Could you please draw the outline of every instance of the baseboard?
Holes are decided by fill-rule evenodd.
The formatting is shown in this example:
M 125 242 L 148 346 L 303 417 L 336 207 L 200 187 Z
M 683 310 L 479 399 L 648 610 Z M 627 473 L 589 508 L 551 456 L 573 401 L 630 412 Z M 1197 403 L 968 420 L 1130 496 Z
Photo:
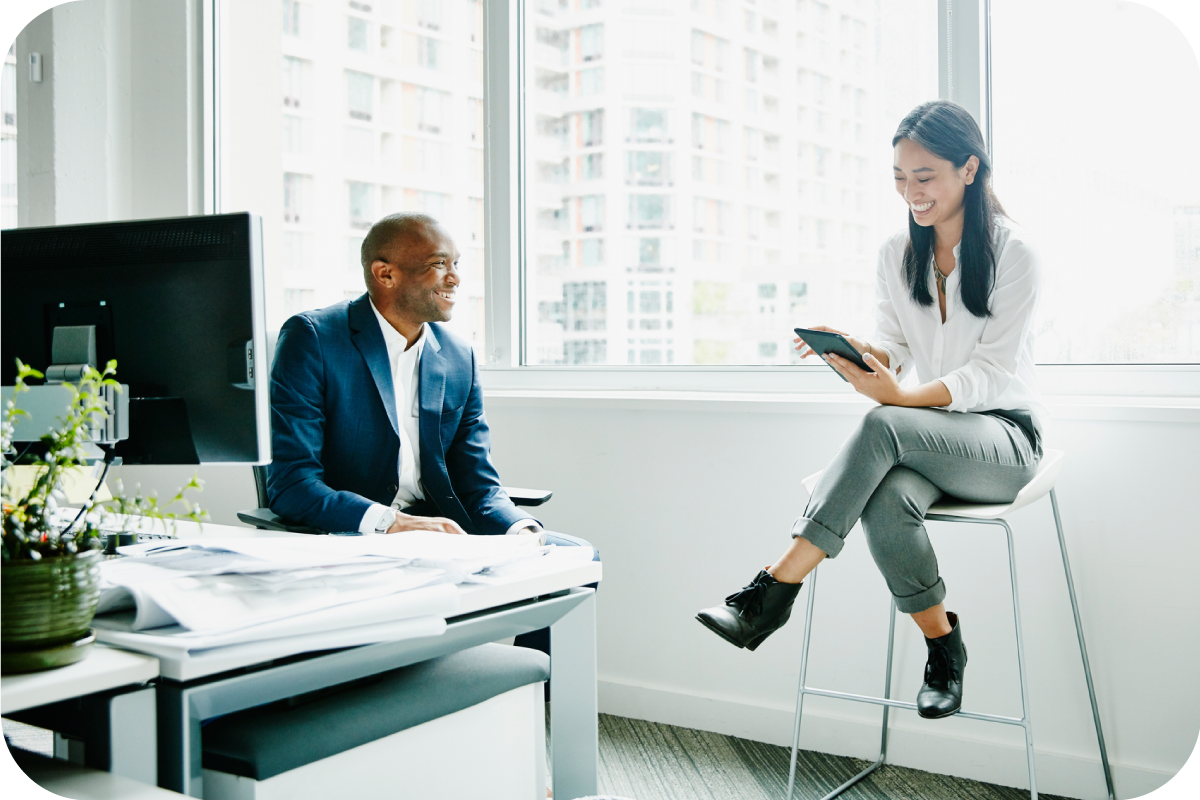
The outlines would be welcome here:
M 935 724 L 914 719 L 906 721 L 904 712 L 893 715 L 889 738 L 888 763 L 996 784 L 1028 789 L 1028 776 L 1021 729 L 960 720 L 953 731 L 924 730 L 924 726 Z M 697 695 L 666 688 L 600 680 L 598 688 L 600 713 L 681 726 L 791 747 L 793 709 L 756 705 L 733 699 Z M 821 698 L 807 699 L 800 745 L 805 749 L 872 760 L 878 756 L 879 727 L 861 719 L 833 714 L 822 708 L 813 708 Z M 1105 800 L 1107 794 L 1099 759 L 1046 751 L 1039 748 L 1035 751 L 1038 791 L 1086 800 Z M 1111 766 L 1118 798 L 1128 800 L 1142 796 L 1165 784 L 1175 773 L 1140 766 L 1113 762 Z M 998 731 L 995 740 L 962 734 L 966 725 Z

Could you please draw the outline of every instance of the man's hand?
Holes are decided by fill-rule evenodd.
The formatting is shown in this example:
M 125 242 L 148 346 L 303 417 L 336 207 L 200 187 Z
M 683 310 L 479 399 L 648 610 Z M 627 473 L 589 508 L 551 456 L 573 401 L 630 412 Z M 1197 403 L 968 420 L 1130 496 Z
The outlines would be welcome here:
M 466 535 L 465 531 L 455 522 L 449 518 L 415 516 L 396 511 L 396 518 L 387 531 L 388 534 L 410 531 L 424 530 L 450 534 L 457 534 Z

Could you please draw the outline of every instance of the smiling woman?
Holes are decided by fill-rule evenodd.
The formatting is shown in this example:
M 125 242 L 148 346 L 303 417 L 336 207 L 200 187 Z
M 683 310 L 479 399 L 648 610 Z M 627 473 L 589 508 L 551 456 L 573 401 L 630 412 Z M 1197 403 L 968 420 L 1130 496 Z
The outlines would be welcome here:
M 943 100 L 920 105 L 904 118 L 893 138 L 896 187 L 910 209 L 908 229 L 886 241 L 879 255 L 875 343 L 851 339 L 872 372 L 830 352 L 825 359 L 860 393 L 878 402 L 824 471 L 792 533 L 793 541 L 783 555 L 722 605 L 700 611 L 696 619 L 730 643 L 752 650 L 786 622 L 802 581 L 825 557 L 837 557 L 849 532 L 860 519 L 872 554 L 900 610 L 910 614 L 925 636 L 928 652 L 924 683 L 917 697 L 918 713 L 931 719 L 959 712 L 967 657 L 957 614 L 945 610 L 946 588 L 923 523 L 927 509 L 945 493 L 972 502 L 1009 503 L 1032 477 L 1040 459 L 1044 413 L 1033 378 L 1032 319 L 1041 282 L 1035 254 L 1004 218 L 990 187 L 991 164 L 980 129 L 965 108 Z M 897 375 L 912 363 L 919 385 L 901 386 Z M 797 338 L 802 359 L 814 351 Z M 933 312 L 933 292 L 939 299 L 939 312 Z

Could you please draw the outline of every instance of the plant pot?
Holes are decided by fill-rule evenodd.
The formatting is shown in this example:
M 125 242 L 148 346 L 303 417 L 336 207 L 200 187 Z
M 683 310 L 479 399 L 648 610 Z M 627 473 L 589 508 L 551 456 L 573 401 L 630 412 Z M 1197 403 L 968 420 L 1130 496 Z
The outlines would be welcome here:
M 99 598 L 99 564 L 102 557 L 100 552 L 92 550 L 75 556 L 63 556 L 35 561 L 5 561 L 0 569 L 0 654 L 3 662 L 0 671 L 5 673 L 38 671 L 80 661 L 89 652 L 92 637 L 89 629 Z

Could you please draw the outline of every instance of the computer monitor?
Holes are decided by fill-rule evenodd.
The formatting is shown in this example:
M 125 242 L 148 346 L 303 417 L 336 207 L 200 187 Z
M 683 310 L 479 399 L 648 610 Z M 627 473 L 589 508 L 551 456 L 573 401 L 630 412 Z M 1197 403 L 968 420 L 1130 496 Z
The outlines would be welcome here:
M 117 359 L 117 380 L 129 388 L 128 438 L 114 448 L 126 464 L 269 463 L 270 449 L 261 219 L 248 213 L 233 214 L 5 230 L 0 232 L 1 382 L 10 387 L 15 379 L 17 358 L 44 372 L 50 365 L 55 328 L 94 331 L 96 364 Z

